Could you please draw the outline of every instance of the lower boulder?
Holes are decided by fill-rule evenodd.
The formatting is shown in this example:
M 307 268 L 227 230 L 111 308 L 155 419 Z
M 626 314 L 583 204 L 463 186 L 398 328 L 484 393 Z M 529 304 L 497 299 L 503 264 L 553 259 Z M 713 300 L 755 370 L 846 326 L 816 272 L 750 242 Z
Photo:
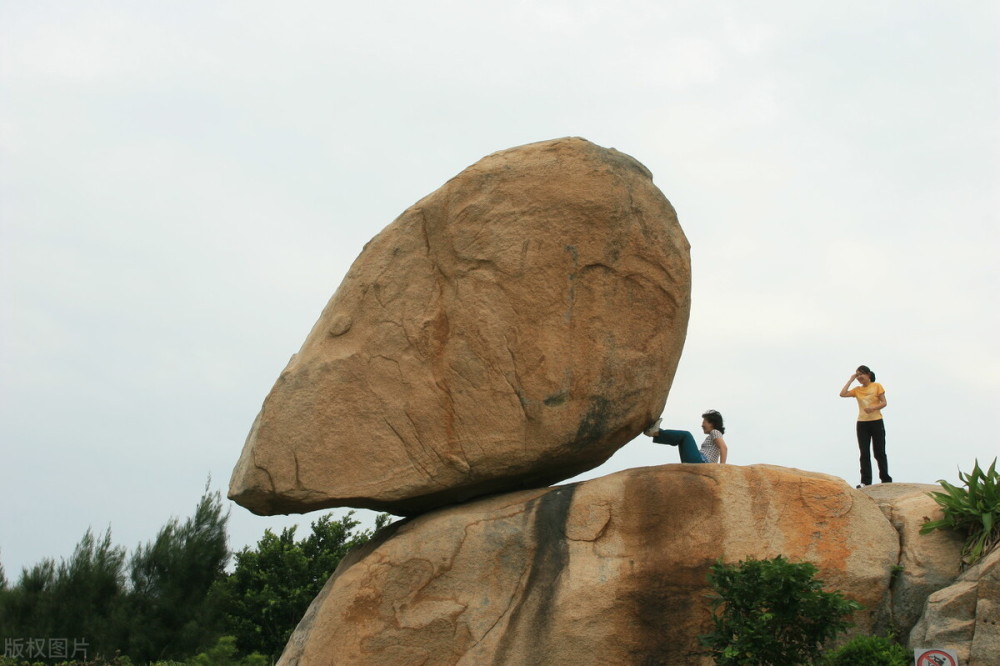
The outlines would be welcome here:
M 774 466 L 672 465 L 628 470 L 586 482 L 508 494 L 442 509 L 390 526 L 365 547 L 345 558 L 294 632 L 279 662 L 284 665 L 369 664 L 380 666 L 466 664 L 618 664 L 635 663 L 710 664 L 697 639 L 711 628 L 707 574 L 712 563 L 778 556 L 815 563 L 827 588 L 839 590 L 866 607 L 854 617 L 860 631 L 871 632 L 890 614 L 887 593 L 899 555 L 898 535 L 876 504 L 835 477 Z

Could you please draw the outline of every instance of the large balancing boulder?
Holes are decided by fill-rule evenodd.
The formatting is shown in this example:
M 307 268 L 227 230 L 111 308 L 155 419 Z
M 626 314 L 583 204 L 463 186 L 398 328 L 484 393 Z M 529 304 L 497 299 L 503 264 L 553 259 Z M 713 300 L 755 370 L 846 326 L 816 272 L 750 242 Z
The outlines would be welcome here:
M 672 208 L 644 166 L 627 155 L 575 137 L 515 147 L 484 158 L 411 207 L 369 242 L 265 400 L 232 476 L 229 497 L 258 514 L 300 512 L 336 506 L 354 506 L 410 515 L 484 494 L 548 485 L 597 466 L 636 435 L 663 409 L 685 338 L 690 306 L 690 249 Z

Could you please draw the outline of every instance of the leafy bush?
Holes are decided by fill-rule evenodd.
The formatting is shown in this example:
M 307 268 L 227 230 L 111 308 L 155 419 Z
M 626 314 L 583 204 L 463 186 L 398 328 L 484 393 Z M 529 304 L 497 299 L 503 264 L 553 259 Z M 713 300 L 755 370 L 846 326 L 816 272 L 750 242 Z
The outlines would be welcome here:
M 733 565 L 716 562 L 710 570 L 708 580 L 719 596 L 712 599 L 714 631 L 700 638 L 719 666 L 738 666 L 808 664 L 818 663 L 822 653 L 822 644 L 852 625 L 845 618 L 862 606 L 837 592 L 823 592 L 821 581 L 815 579 L 816 567 L 809 563 L 793 563 L 780 556 L 767 560 L 750 560 Z
M 921 529 L 921 534 L 926 534 L 936 529 L 947 528 L 963 533 L 966 539 L 962 552 L 962 562 L 967 566 L 973 564 L 996 547 L 1000 537 L 1000 476 L 996 469 L 998 459 L 994 459 L 988 470 L 984 473 L 976 460 L 972 474 L 965 474 L 959 471 L 959 479 L 966 485 L 962 489 L 942 480 L 937 481 L 946 492 L 933 492 L 929 494 L 940 506 L 944 515 L 942 519 L 925 522 Z
M 221 636 L 214 646 L 205 652 L 199 654 L 186 663 L 190 666 L 268 666 L 270 659 L 258 653 L 253 653 L 245 657 L 239 657 L 236 645 L 236 638 L 232 636 Z
M 823 663 L 827 666 L 911 666 L 913 658 L 912 654 L 901 645 L 888 638 L 879 636 L 856 636 L 842 647 L 829 653 Z
M 235 637 L 237 650 L 246 653 L 255 652 L 277 658 L 310 604 L 320 591 L 341 560 L 350 550 L 367 542 L 372 536 L 371 530 L 353 531 L 360 525 L 350 512 L 335 521 L 330 513 L 311 523 L 312 533 L 302 540 L 295 539 L 296 525 L 287 527 L 278 535 L 267 529 L 255 549 L 245 548 L 235 554 L 236 565 L 233 573 L 216 581 L 212 596 L 226 612 L 226 631 Z M 380 514 L 375 521 L 376 530 L 387 524 L 391 517 L 387 514 Z

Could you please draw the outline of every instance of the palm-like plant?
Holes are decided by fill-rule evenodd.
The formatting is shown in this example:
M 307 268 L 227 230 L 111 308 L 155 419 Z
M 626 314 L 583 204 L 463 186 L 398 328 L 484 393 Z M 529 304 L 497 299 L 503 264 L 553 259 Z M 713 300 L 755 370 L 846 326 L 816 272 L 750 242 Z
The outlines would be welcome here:
M 973 470 L 969 475 L 959 471 L 959 478 L 964 484 L 964 488 L 953 485 L 943 480 L 938 480 L 945 492 L 933 492 L 929 494 L 943 510 L 944 518 L 925 522 L 920 530 L 922 535 L 936 529 L 947 528 L 962 532 L 966 538 L 962 553 L 963 565 L 972 565 L 997 546 L 1000 541 L 1000 476 L 996 469 L 996 458 L 987 471 L 983 471 L 976 460 Z

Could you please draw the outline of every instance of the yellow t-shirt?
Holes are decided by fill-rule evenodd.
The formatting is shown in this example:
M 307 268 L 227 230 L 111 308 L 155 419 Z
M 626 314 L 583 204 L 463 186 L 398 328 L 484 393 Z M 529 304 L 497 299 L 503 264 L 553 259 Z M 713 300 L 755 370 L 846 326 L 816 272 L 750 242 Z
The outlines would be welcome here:
M 865 386 L 859 386 L 851 389 L 848 393 L 857 399 L 859 410 L 858 421 L 869 421 L 880 420 L 883 418 L 879 409 L 870 413 L 865 412 L 865 408 L 873 405 L 879 402 L 878 397 L 886 392 L 880 383 L 876 382 L 872 382 Z

